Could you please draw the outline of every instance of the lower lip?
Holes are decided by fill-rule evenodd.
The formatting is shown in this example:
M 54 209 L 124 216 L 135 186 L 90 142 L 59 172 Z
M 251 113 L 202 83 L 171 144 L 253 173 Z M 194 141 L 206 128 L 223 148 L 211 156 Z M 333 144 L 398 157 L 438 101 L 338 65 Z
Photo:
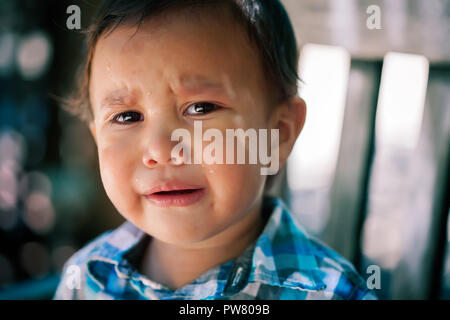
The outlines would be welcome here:
M 156 193 L 145 196 L 151 203 L 157 206 L 162 207 L 181 207 L 190 205 L 200 200 L 203 196 L 205 192 L 204 188 L 188 193 L 178 194 L 158 194 Z

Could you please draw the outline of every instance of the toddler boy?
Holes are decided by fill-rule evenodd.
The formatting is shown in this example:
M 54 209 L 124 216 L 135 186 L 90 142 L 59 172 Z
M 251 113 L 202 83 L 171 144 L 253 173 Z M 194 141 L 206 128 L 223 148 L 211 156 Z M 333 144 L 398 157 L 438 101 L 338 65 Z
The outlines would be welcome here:
M 255 162 L 250 155 L 254 149 L 269 149 L 283 167 L 305 122 L 306 104 L 297 94 L 297 74 L 298 52 L 294 33 L 286 12 L 278 0 L 116 0 L 103 3 L 88 33 L 86 62 L 77 94 L 68 107 L 87 123 L 97 145 L 101 178 L 108 197 L 127 222 L 115 230 L 106 232 L 90 242 L 67 261 L 54 299 L 370 299 L 374 297 L 351 264 L 327 247 L 309 236 L 294 222 L 282 200 L 264 193 L 268 177 L 261 169 L 268 163 Z M 227 134 L 249 132 L 244 150 L 247 157 L 243 163 L 238 160 L 240 144 L 223 147 Z M 199 124 L 205 133 L 200 140 L 174 139 L 174 132 L 182 132 L 194 137 Z M 269 130 L 267 135 L 250 135 L 258 130 Z M 198 160 L 200 151 L 203 161 L 189 161 L 191 155 Z

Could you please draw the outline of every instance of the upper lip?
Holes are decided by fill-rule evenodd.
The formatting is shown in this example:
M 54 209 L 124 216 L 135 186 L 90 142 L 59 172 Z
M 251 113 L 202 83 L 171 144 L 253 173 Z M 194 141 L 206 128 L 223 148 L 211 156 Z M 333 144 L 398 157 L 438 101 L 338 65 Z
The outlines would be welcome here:
M 151 194 L 163 191 L 188 190 L 186 189 L 199 189 L 203 188 L 199 186 L 194 184 L 175 181 L 166 181 L 168 182 L 163 182 L 159 183 L 147 190 L 144 194 L 147 195 L 151 195 Z

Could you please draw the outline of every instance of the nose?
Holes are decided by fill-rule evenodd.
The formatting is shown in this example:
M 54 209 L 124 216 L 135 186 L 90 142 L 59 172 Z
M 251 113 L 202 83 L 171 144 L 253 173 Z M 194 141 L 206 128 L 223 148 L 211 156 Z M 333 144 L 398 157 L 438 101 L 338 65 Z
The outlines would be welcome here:
M 168 128 L 164 128 L 157 126 L 160 128 L 154 128 L 147 133 L 148 137 L 145 144 L 142 159 L 144 165 L 149 168 L 154 168 L 159 165 L 169 165 L 178 166 L 184 163 L 182 154 L 172 154 L 172 150 L 178 142 L 176 141 L 171 141 L 171 132 Z

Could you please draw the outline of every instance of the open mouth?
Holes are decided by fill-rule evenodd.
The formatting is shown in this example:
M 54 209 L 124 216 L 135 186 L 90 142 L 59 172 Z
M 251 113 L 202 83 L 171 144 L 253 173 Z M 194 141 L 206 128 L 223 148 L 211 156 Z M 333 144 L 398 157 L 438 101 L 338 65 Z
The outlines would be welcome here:
M 187 206 L 192 204 L 198 201 L 202 198 L 205 193 L 205 188 L 198 188 L 196 189 L 183 189 L 166 191 L 162 191 L 156 192 L 146 195 L 146 199 L 147 199 L 153 204 L 160 207 L 183 206 Z
M 162 191 L 154 193 L 152 194 L 161 195 L 173 195 L 188 194 L 193 193 L 201 189 L 183 189 L 181 190 L 176 190 L 166 191 Z

